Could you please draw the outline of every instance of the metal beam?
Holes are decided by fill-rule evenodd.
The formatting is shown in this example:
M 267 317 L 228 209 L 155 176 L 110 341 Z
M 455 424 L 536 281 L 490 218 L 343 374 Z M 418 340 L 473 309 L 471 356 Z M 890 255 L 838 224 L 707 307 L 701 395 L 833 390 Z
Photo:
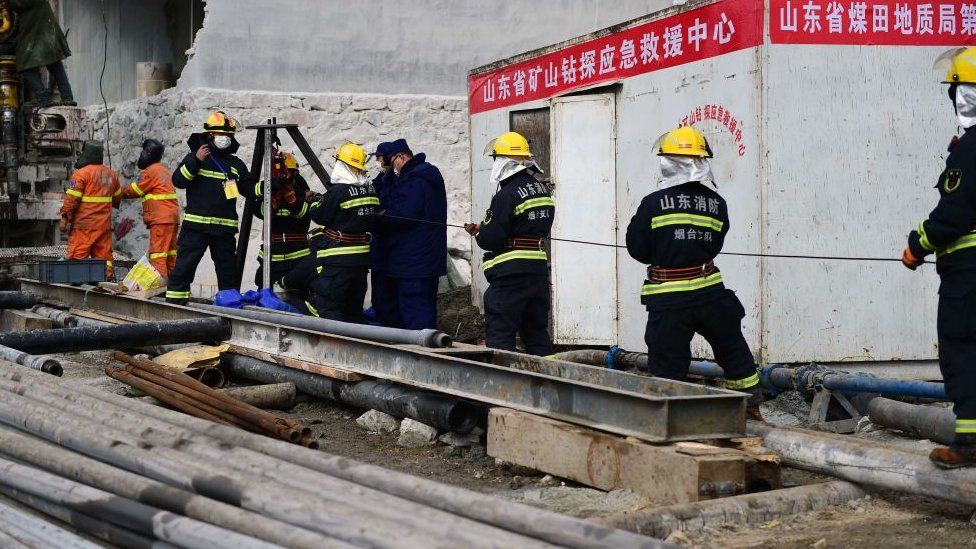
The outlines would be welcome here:
M 744 433 L 745 394 L 692 384 L 669 381 L 496 350 L 486 350 L 487 362 L 444 353 L 434 353 L 293 328 L 237 317 L 232 309 L 222 314 L 136 298 L 91 292 L 87 288 L 22 280 L 22 287 L 35 293 L 41 300 L 54 300 L 68 306 L 94 309 L 138 319 L 170 320 L 216 316 L 232 319 L 231 343 L 246 348 L 328 366 L 491 404 L 513 408 L 652 442 L 737 437 Z

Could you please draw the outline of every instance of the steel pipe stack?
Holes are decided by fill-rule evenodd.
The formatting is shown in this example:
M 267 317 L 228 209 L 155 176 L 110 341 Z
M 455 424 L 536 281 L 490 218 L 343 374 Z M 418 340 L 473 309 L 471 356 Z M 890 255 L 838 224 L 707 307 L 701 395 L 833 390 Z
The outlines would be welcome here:
M 0 368 L 0 491 L 35 509 L 113 543 L 135 547 L 513 547 L 549 547 L 553 544 L 574 547 L 661 547 L 658 541 L 531 507 L 342 458 L 81 385 L 72 385 L 27 368 Z

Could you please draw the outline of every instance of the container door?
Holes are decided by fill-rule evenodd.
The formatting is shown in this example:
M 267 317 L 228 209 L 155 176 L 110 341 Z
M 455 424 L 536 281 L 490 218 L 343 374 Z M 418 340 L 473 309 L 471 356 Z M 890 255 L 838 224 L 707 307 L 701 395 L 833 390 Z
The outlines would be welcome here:
M 613 94 L 594 94 L 553 99 L 551 111 L 551 177 L 556 213 L 552 236 L 556 238 L 600 243 L 615 244 L 616 224 L 616 206 L 615 152 L 616 148 L 615 98 Z M 589 345 L 616 345 L 617 334 L 616 249 L 606 246 L 598 246 L 553 240 L 551 244 L 554 340 L 558 344 Z

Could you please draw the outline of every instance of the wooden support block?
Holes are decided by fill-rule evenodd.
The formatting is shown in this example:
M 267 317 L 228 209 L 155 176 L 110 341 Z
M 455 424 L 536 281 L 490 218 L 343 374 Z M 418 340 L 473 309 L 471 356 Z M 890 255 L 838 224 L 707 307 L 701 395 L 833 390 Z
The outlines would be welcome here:
M 733 448 L 723 448 L 700 443 L 679 443 L 668 445 L 654 445 L 631 438 L 623 438 L 568 423 L 505 408 L 493 408 L 489 414 L 487 438 L 489 455 L 510 463 L 532 468 L 603 490 L 630 489 L 651 499 L 660 505 L 690 502 L 742 493 L 746 488 L 746 468 L 754 461 L 741 451 Z
M 781 459 L 779 455 L 763 446 L 763 440 L 758 437 L 743 437 L 731 439 L 716 441 L 720 445 L 741 450 L 753 460 L 746 468 L 747 490 L 752 491 L 782 488 L 781 467 Z
M 39 329 L 50 329 L 54 327 L 54 322 L 50 319 L 29 311 L 7 309 L 2 311 L 2 315 L 0 315 L 0 331 L 6 332 L 23 331 Z
M 327 377 L 343 381 L 360 381 L 369 378 L 356 373 L 343 370 L 324 365 L 312 363 L 292 358 L 272 354 L 247 348 L 231 344 L 228 352 L 247 356 L 293 369 L 300 370 Z

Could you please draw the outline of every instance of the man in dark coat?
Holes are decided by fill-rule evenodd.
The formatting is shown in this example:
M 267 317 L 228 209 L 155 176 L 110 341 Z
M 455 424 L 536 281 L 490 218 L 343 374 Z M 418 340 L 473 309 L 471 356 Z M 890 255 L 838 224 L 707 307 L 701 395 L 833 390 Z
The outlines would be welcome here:
M 446 231 L 447 205 L 445 183 L 439 170 L 427 161 L 424 153 L 413 154 L 405 140 L 399 139 L 386 145 L 384 160 L 390 164 L 395 177 L 391 178 L 387 188 L 380 192 L 383 213 L 380 217 L 380 238 L 384 240 L 386 273 L 389 278 L 388 302 L 380 307 L 391 307 L 397 314 L 391 326 L 409 329 L 436 329 L 436 302 L 439 277 L 446 275 L 447 241 Z
M 9 4 L 16 14 L 16 61 L 18 69 L 22 74 L 26 90 L 33 92 L 37 105 L 48 106 L 52 101 L 50 92 L 43 82 L 39 67 L 46 67 L 52 80 L 60 93 L 61 105 L 75 105 L 71 88 L 62 61 L 71 55 L 68 43 L 48 0 L 10 0 Z

